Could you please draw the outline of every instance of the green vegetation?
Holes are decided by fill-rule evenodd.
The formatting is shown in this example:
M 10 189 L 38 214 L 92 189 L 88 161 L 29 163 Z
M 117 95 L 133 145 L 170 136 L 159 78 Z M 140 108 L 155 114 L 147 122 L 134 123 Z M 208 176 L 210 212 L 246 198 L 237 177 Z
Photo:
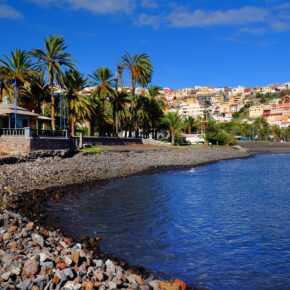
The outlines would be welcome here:
M 85 147 L 81 149 L 80 150 L 80 151 L 87 152 L 99 152 L 105 150 L 110 150 L 113 148 L 109 146 L 91 146 L 89 147 Z

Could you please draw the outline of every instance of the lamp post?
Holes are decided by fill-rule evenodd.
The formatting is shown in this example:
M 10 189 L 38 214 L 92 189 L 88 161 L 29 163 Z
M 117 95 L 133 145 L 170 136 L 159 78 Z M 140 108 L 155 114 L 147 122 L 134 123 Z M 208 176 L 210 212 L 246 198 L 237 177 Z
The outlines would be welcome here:
M 60 129 L 62 129 L 62 99 L 61 88 L 60 90 L 60 102 L 59 100 L 60 106 Z
M 17 129 L 17 80 L 15 77 L 15 129 Z
M 66 103 L 64 95 L 63 98 L 63 102 L 64 112 L 63 123 L 63 127 L 65 131 L 66 129 Z
M 115 122 L 116 132 L 116 137 L 118 137 L 118 116 L 117 105 L 115 101 L 115 120 L 116 124 Z M 116 72 L 115 75 L 115 89 L 117 95 L 118 83 L 118 72 Z

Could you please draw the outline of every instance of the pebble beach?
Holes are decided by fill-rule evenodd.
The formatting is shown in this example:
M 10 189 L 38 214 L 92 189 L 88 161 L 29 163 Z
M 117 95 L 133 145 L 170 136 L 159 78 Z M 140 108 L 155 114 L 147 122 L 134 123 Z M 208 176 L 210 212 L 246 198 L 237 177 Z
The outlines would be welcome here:
M 145 289 L 187 289 L 187 285 L 176 277 L 170 281 L 160 281 L 151 276 L 149 271 L 136 267 L 131 267 L 122 260 L 103 253 L 99 250 L 100 237 L 81 237 L 75 240 L 65 234 L 65 229 L 57 228 L 52 228 L 45 213 L 46 201 L 54 199 L 60 199 L 64 195 L 76 194 L 81 189 L 87 186 L 101 186 L 109 180 L 135 175 L 153 174 L 170 170 L 186 169 L 223 160 L 251 157 L 248 152 L 228 147 L 172 148 L 151 148 L 145 150 L 141 147 L 136 149 L 112 150 L 97 152 L 80 152 L 71 157 L 67 158 L 60 156 L 21 159 L 20 163 L 0 165 L 0 285 L 0 289 Z

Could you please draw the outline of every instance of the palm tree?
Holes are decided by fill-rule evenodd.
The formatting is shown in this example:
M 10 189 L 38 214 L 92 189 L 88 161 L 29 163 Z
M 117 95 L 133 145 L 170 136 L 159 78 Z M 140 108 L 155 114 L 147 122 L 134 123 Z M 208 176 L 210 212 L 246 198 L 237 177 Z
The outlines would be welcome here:
M 25 82 L 29 82 L 32 78 L 36 77 L 40 74 L 36 69 L 27 51 L 18 49 L 15 49 L 15 52 L 11 51 L 11 58 L 3 54 L 4 59 L 0 59 L 0 64 L 1 64 L 0 68 L 2 83 L 3 81 L 4 86 L 9 86 L 7 85 L 15 82 L 16 98 L 16 103 L 19 98 L 20 90 L 22 86 L 23 86 Z
M 135 55 L 133 56 L 131 55 L 127 52 L 125 52 L 120 62 L 129 70 L 131 79 L 131 91 L 132 95 L 135 95 L 135 91 L 136 83 L 137 82 L 143 87 L 147 86 L 151 81 L 152 76 L 153 72 L 153 68 L 151 62 L 148 55 L 144 53 Z
M 83 121 L 89 117 L 92 113 L 94 106 L 89 97 L 81 95 L 81 91 L 88 85 L 88 78 L 85 78 L 83 74 L 76 70 L 70 70 L 65 72 L 64 85 L 65 91 L 65 95 L 67 100 L 69 112 L 68 112 L 71 125 L 71 132 L 74 137 L 75 133 L 75 124 L 78 119 Z
M 184 123 L 185 127 L 187 130 L 188 134 L 191 134 L 192 132 L 193 127 L 195 127 L 196 122 L 194 118 L 191 116 L 189 116 L 185 118 Z
M 41 114 L 41 105 L 45 102 L 49 102 L 50 98 L 50 90 L 48 85 L 44 79 L 40 77 L 39 77 L 32 79 L 32 80 L 29 85 L 23 87 L 20 92 L 20 102 L 27 105 L 32 103 L 35 107 L 36 111 L 36 113 Z
M 49 82 L 51 98 L 51 107 L 52 129 L 56 131 L 55 114 L 55 105 L 54 86 L 56 83 L 63 84 L 64 75 L 62 69 L 63 67 L 67 68 L 76 69 L 73 63 L 75 63 L 71 55 L 65 52 L 67 48 L 64 42 L 64 37 L 57 35 L 50 35 L 44 40 L 45 50 L 37 49 L 33 49 L 31 53 L 32 56 L 38 59 L 39 68 L 44 72 L 48 73 L 48 78 Z
M 109 99 L 110 97 L 113 98 L 114 92 L 113 86 L 114 82 L 113 75 L 110 69 L 106 67 L 99 67 L 90 75 L 89 76 L 91 79 L 91 84 L 96 87 L 92 93 L 92 97 L 101 101 L 103 110 L 105 110 L 105 101 Z M 100 135 L 104 135 L 105 133 L 104 128 L 105 130 L 105 124 L 100 123 Z M 92 119 L 92 123 L 91 125 L 93 126 L 94 119 L 93 121 Z
M 170 112 L 165 115 L 165 121 L 167 124 L 170 130 L 171 134 L 171 143 L 174 147 L 175 143 L 175 132 L 180 126 L 182 122 L 181 116 L 174 112 Z
M 115 124 L 118 124 L 118 113 L 124 110 L 124 108 L 125 104 L 129 102 L 129 97 L 127 93 L 123 91 L 119 92 L 120 91 L 114 91 L 114 95 L 112 96 L 111 101 L 113 108 L 113 113 L 112 111 L 113 117 L 113 126 L 114 128 Z M 118 137 L 117 133 L 116 132 L 116 137 Z
M 124 64 L 117 64 L 117 68 L 119 81 L 121 90 L 123 90 L 124 86 L 123 88 L 123 80 L 122 76 L 124 68 L 125 68 Z
M 150 96 L 154 98 L 160 94 L 159 92 L 161 92 L 159 91 L 163 89 L 159 86 L 154 85 L 154 87 L 152 84 L 151 86 L 147 88 L 149 95 Z

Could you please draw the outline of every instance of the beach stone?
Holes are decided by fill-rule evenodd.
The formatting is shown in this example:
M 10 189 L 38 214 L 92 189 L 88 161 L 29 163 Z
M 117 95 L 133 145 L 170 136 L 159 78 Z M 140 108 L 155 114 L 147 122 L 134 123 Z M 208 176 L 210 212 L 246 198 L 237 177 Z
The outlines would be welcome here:
M 73 251 L 72 253 L 71 260 L 77 265 L 78 265 L 80 256 L 80 252 L 78 251 Z
M 17 288 L 22 289 L 20 290 L 24 290 L 29 289 L 29 288 L 33 282 L 32 281 L 31 279 L 27 279 L 22 282 L 18 284 L 17 283 Z
M 85 290 L 89 290 L 93 289 L 94 286 L 93 281 L 92 283 L 91 281 L 87 283 Z
M 101 260 L 94 260 L 96 267 L 100 268 L 104 268 L 105 266 L 104 262 Z
M 3 240 L 6 241 L 11 240 L 12 236 L 11 233 L 5 233 L 3 236 Z
M 38 286 L 34 285 L 33 285 L 31 289 L 32 290 L 40 290 L 40 288 Z M 34 282 L 35 284 L 35 281 Z
M 67 283 L 65 284 L 63 289 L 66 290 L 74 290 L 75 285 L 73 281 L 67 281 L 69 282 L 65 282 Z
M 115 266 L 111 260 L 107 260 L 105 263 L 106 267 L 106 271 L 110 273 L 115 273 Z
M 23 270 L 26 275 L 36 275 L 34 274 L 38 273 L 40 264 L 38 261 L 33 258 L 28 260 L 27 260 L 24 265 Z
M 25 226 L 29 227 L 33 227 L 34 226 L 34 222 L 30 222 Z
M 17 226 L 13 226 L 9 228 L 9 232 L 11 233 L 17 231 L 18 226 L 17 228 Z
M 69 267 L 72 263 L 72 259 L 71 259 L 67 256 L 64 257 L 64 261 Z
M 16 267 L 12 269 L 11 272 L 13 274 L 18 275 L 16 276 L 20 275 L 21 271 L 22 270 L 18 267 Z
M 180 286 L 181 290 L 186 290 L 187 286 L 187 284 L 181 280 L 179 279 L 175 279 L 174 282 L 174 284 L 176 284 Z
M 32 234 L 32 238 L 34 243 L 42 247 L 44 246 L 44 240 L 42 236 L 38 234 Z
M 71 278 L 69 279 L 73 279 L 75 275 L 74 274 L 71 268 L 66 268 L 68 269 L 65 269 L 61 271 L 66 278 L 66 279 Z
M 111 281 L 109 281 L 107 280 L 105 284 L 106 287 L 111 290 L 114 289 L 118 288 L 117 287 L 117 284 L 115 282 Z
M 10 270 L 9 272 L 7 272 L 1 275 L 1 278 L 6 281 L 7 280 L 10 278 L 11 272 Z
M 134 274 L 130 275 L 132 276 L 139 286 L 145 285 L 144 284 L 144 283 L 141 277 L 141 276 Z

